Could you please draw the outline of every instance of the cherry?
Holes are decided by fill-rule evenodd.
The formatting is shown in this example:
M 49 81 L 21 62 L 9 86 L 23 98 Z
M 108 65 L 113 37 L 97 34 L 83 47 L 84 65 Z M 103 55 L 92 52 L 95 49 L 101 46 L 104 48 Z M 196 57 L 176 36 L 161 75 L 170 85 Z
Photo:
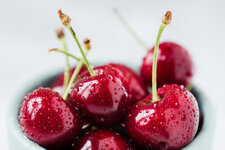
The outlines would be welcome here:
M 141 146 L 145 149 L 180 149 L 184 147 L 192 141 L 197 131 L 199 123 L 199 110 L 197 102 L 195 98 L 192 93 L 187 90 L 181 85 L 171 84 L 173 85 L 165 85 L 157 90 L 156 78 L 157 64 L 157 54 L 159 47 L 159 40 L 162 32 L 165 27 L 170 23 L 171 19 L 171 12 L 167 12 L 163 18 L 159 31 L 155 46 L 153 62 L 152 94 L 141 100 L 134 105 L 132 107 L 128 113 L 126 120 L 126 128 L 128 133 L 135 143 Z
M 87 120 L 97 125 L 103 126 L 110 127 L 114 126 L 120 123 L 124 118 L 128 109 L 131 105 L 132 101 L 129 96 L 128 89 L 119 78 L 112 74 L 106 73 L 107 74 L 97 75 L 92 77 L 88 77 L 78 81 L 71 90 L 70 94 L 73 99 L 76 106 L 82 113 Z
M 53 91 L 49 88 L 40 88 L 28 94 L 24 97 L 24 101 L 21 106 L 19 118 L 22 129 L 28 138 L 42 146 L 48 148 L 61 148 L 73 142 L 76 137 L 81 132 L 82 122 L 81 118 L 78 112 L 70 107 L 59 95 L 58 93 Z
M 96 130 L 89 132 L 85 135 L 79 139 L 76 145 L 75 150 L 114 150 L 133 150 L 135 149 L 124 137 L 117 133 L 113 131 L 104 129 L 98 129 L 100 130 Z
M 139 145 L 144 147 L 148 149 L 154 148 L 159 149 L 180 149 L 182 148 L 191 142 L 197 132 L 199 120 L 199 112 L 198 105 L 194 96 L 187 90 L 183 86 L 175 85 L 166 85 L 158 89 L 158 94 L 161 100 L 156 102 L 151 102 L 152 98 L 152 94 L 135 104 L 131 109 L 128 114 L 126 122 L 126 128 L 128 133 L 135 142 Z
M 183 85 L 188 88 L 192 87 L 191 86 L 191 80 L 193 76 L 194 72 L 193 62 L 191 57 L 187 50 L 180 45 L 173 42 L 164 42 L 159 45 L 159 53 L 157 63 L 158 67 L 157 72 L 157 83 L 159 87 L 161 87 L 165 84 L 174 84 Z M 115 13 L 121 22 L 126 28 L 129 32 L 142 47 L 147 50 L 147 53 L 143 60 L 140 70 L 143 77 L 151 84 L 152 84 L 152 69 L 153 61 L 154 47 L 149 50 L 149 48 L 139 37 L 133 30 L 122 16 L 117 9 L 115 9 Z
M 157 73 L 157 84 L 160 88 L 161 87 L 165 84 L 173 84 L 184 85 L 185 87 L 191 84 L 191 80 L 193 76 L 193 64 L 192 59 L 187 50 L 181 46 L 175 43 L 171 42 L 164 42 L 159 45 L 159 53 L 157 63 L 157 68 L 158 66 Z M 147 55 L 143 58 L 143 62 L 141 68 L 140 67 L 141 73 L 147 80 L 148 80 L 151 85 L 152 83 L 152 67 L 153 63 L 154 47 L 152 49 L 148 51 Z

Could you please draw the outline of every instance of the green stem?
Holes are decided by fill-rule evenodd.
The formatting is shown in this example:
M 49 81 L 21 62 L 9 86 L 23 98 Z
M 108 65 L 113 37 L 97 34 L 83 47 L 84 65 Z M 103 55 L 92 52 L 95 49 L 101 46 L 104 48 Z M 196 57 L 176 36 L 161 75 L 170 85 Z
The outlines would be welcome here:
M 54 51 L 58 52 L 63 53 L 67 56 L 69 56 L 75 59 L 75 60 L 80 61 L 82 59 L 80 58 L 79 58 L 68 52 L 60 49 L 54 49 Z
M 65 59 L 66 63 L 65 64 L 64 79 L 63 90 L 63 94 L 64 94 L 69 82 L 70 74 L 70 69 L 69 56 L 67 55 L 65 55 Z M 68 52 L 68 50 L 65 40 L 64 36 L 63 38 L 60 39 L 64 48 L 65 52 Z
M 141 39 L 136 33 L 135 31 L 134 33 L 134 31 L 129 25 L 123 17 L 116 8 L 115 11 L 114 11 L 116 15 L 120 21 L 132 36 L 144 49 L 148 51 L 149 49 L 149 48 L 146 43 L 142 40 Z
M 66 100 L 67 100 L 69 92 L 75 80 L 79 73 L 84 62 L 82 61 L 84 60 L 80 60 L 80 61 L 76 67 L 76 68 L 73 74 L 67 87 L 64 94 L 63 95 L 63 99 Z
M 72 28 L 71 26 L 67 26 L 70 32 L 75 40 L 75 41 L 77 44 L 83 57 L 84 62 L 87 67 L 89 71 L 91 76 L 95 76 L 96 74 L 93 70 L 93 69 L 90 65 L 90 63 L 89 63 L 85 54 L 83 50 L 77 37 L 75 34 L 75 33 Z
M 157 84 L 156 80 L 157 81 L 156 77 L 157 71 L 157 60 L 159 45 L 161 35 L 164 29 L 167 25 L 163 23 L 160 26 L 157 37 L 154 50 L 153 62 L 152 77 L 152 103 L 153 103 L 159 100 L 158 98 L 157 91 Z

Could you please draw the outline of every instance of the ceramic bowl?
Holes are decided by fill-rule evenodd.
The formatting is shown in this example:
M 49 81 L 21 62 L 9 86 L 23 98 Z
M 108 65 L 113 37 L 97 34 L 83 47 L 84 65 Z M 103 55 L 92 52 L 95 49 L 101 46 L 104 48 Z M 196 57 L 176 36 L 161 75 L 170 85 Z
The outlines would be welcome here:
M 10 150 L 44 150 L 44 148 L 33 142 L 27 138 L 26 138 L 25 134 L 23 134 L 19 123 L 18 116 L 20 108 L 20 106 L 23 100 L 24 95 L 32 91 L 40 86 L 46 87 L 50 86 L 59 73 L 59 71 L 54 72 L 56 73 L 48 73 L 36 78 L 30 82 L 28 82 L 29 84 L 30 85 L 26 84 L 20 89 L 18 89 L 18 95 L 16 95 L 14 99 L 9 102 L 6 115 L 7 120 L 7 124 L 9 147 Z M 193 90 L 192 91 L 193 93 L 196 97 L 198 101 L 201 112 L 203 116 L 202 124 L 200 129 L 197 135 L 193 141 L 187 146 L 183 149 L 190 150 L 199 150 L 203 149 L 205 150 L 210 149 L 208 150 L 212 149 L 214 130 L 215 132 L 215 126 L 216 121 L 215 110 L 210 100 L 205 96 L 203 92 L 200 91 L 200 87 L 194 86 Z M 136 70 L 138 69 L 138 66 L 134 64 L 130 63 L 123 63 L 125 64 Z M 100 64 L 105 64 L 103 63 L 97 63 Z

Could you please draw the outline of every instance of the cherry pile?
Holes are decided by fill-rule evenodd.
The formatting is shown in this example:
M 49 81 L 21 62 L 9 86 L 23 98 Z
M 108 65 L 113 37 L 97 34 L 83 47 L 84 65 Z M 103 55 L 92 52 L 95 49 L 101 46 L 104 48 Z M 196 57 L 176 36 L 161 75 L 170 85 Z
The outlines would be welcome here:
M 140 68 L 141 72 L 141 76 L 130 68 L 122 64 L 116 63 L 110 63 L 95 67 L 92 67 L 86 57 L 91 48 L 89 39 L 84 40 L 85 51 L 79 41 L 71 25 L 71 19 L 59 9 L 59 17 L 62 23 L 69 31 L 72 35 L 82 55 L 81 59 L 68 52 L 64 36 L 64 33 L 62 29 L 57 30 L 57 35 L 63 45 L 63 49 L 56 48 L 48 50 L 65 54 L 66 63 L 64 72 L 58 76 L 52 86 L 45 88 L 41 87 L 26 95 L 20 109 L 19 119 L 22 130 L 27 137 L 34 142 L 48 149 L 98 150 L 148 150 L 181 149 L 190 143 L 195 136 L 199 125 L 199 108 L 196 99 L 190 91 L 184 87 L 190 87 L 193 74 L 193 66 L 191 58 L 186 49 L 175 43 L 167 42 L 159 43 L 160 38 L 164 28 L 172 21 L 172 15 L 170 11 L 166 12 L 162 19 L 155 45 L 146 55 Z M 78 61 L 77 67 L 70 67 L 69 60 L 69 56 Z M 151 94 L 148 93 L 151 85 Z M 160 87 L 158 90 L 157 85 Z

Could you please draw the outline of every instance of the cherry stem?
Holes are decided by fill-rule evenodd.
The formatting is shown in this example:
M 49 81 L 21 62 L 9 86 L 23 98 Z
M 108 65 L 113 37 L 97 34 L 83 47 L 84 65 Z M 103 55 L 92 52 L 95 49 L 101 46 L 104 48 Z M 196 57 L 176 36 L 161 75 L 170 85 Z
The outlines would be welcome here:
M 115 13 L 117 17 L 124 26 L 132 36 L 144 49 L 148 51 L 149 49 L 149 48 L 145 42 L 138 36 L 136 32 L 134 32 L 134 31 L 127 22 L 124 18 L 120 13 L 118 10 L 118 9 L 115 8 L 114 10 L 114 14 Z
M 65 92 L 65 91 L 68 85 L 70 78 L 70 69 L 69 56 L 67 55 L 65 55 L 65 61 L 66 63 L 65 64 L 64 77 L 63 92 L 64 94 Z M 67 52 L 68 52 L 68 50 L 65 40 L 65 38 L 63 37 L 61 38 L 60 39 L 64 48 L 64 51 Z
M 84 64 L 83 60 L 80 60 L 77 66 L 76 67 L 76 68 L 72 76 L 66 89 L 63 95 L 63 99 L 66 101 L 68 97 L 69 93 L 70 90 L 74 82 L 80 71 L 83 64 Z
M 81 46 L 79 41 L 78 40 L 77 36 L 76 36 L 74 31 L 73 30 L 71 26 L 68 28 L 75 40 L 79 48 L 83 58 L 84 62 L 86 65 L 89 71 L 91 76 L 95 76 L 96 74 L 93 70 L 93 69 L 88 61 L 86 56 Z
M 67 55 L 65 55 L 65 65 L 64 76 L 63 89 L 63 93 L 64 93 L 66 88 L 67 88 L 69 81 L 70 75 L 70 71 L 69 56 Z M 67 53 L 68 50 L 65 39 L 64 32 L 62 28 L 60 28 L 56 30 L 56 33 L 58 38 L 61 42 L 63 46 L 64 51 L 66 51 Z
M 54 49 L 50 49 L 48 50 L 49 52 L 54 51 L 58 52 L 63 53 L 67 56 L 69 56 L 75 59 L 75 60 L 79 61 L 82 59 L 80 58 L 79 58 L 68 52 L 67 51 L 56 48 L 52 48 Z
M 157 101 L 159 101 L 159 99 L 157 93 L 157 77 L 156 79 L 157 71 L 157 60 L 159 45 L 160 40 L 161 36 L 162 33 L 166 26 L 171 22 L 172 16 L 171 12 L 169 11 L 168 10 L 164 16 L 163 16 L 161 25 L 160 26 L 157 37 L 154 50 L 153 62 L 152 77 L 152 103 L 153 103 Z

